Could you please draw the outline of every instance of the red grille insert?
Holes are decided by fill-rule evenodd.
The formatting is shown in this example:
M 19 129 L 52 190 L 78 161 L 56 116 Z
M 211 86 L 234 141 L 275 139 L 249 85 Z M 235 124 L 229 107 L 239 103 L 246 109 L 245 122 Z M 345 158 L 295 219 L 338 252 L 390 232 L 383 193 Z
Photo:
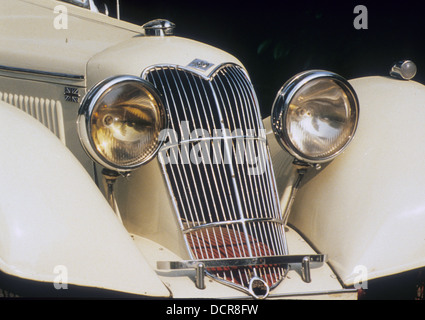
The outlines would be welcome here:
M 274 254 L 270 247 L 251 236 L 239 230 L 232 230 L 235 226 L 229 227 L 212 227 L 190 232 L 186 236 L 189 245 L 195 258 L 200 260 L 205 259 L 217 259 L 250 257 L 247 241 L 249 242 L 253 252 L 253 257 L 269 256 L 273 256 Z M 206 268 L 209 273 L 218 278 L 229 281 L 242 286 L 248 286 L 250 279 L 255 275 L 263 279 L 270 287 L 281 279 L 285 271 L 283 266 L 269 265 L 261 265 L 259 266 L 252 266 L 242 267 L 228 266 L 220 268 Z

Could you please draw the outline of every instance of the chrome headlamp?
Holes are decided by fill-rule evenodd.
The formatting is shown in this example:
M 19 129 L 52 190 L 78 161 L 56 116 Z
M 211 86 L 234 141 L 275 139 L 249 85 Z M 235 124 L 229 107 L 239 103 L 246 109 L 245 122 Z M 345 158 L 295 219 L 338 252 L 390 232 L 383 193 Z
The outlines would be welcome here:
M 290 79 L 280 90 L 273 104 L 271 120 L 273 129 L 278 142 L 293 156 L 301 161 L 313 164 L 326 162 L 332 159 L 342 152 L 352 139 L 356 130 L 359 116 L 359 103 L 354 90 L 346 80 L 338 75 L 330 72 L 313 70 L 301 73 Z
M 150 83 L 134 76 L 117 76 L 105 80 L 94 86 L 87 94 L 81 104 L 77 121 L 79 134 L 82 145 L 91 158 L 108 169 L 120 172 L 125 172 L 137 168 L 154 157 L 160 145 L 159 132 L 166 127 L 166 115 L 164 106 L 160 96 Z

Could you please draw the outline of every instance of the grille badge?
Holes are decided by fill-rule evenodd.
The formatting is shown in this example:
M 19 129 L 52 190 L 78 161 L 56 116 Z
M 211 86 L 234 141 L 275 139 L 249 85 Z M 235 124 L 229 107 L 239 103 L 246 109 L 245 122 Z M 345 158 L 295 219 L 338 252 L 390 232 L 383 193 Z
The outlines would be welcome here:
M 193 60 L 188 66 L 196 69 L 199 69 L 205 71 L 207 70 L 215 64 L 213 64 L 203 60 L 197 59 Z

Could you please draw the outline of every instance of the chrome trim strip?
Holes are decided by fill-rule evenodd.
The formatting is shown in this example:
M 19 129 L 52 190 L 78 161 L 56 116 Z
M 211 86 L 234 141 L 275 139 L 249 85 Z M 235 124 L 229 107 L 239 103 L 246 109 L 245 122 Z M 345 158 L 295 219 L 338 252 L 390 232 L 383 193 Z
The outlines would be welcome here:
M 344 294 L 357 293 L 357 289 L 338 289 L 334 290 L 329 290 L 319 291 L 305 292 L 307 291 L 299 292 L 271 294 L 267 295 L 267 300 L 282 298 L 301 297 L 310 296 L 331 295 Z M 244 296 L 239 296 L 241 297 L 230 297 L 226 299 L 239 300 L 245 300 L 248 298 Z
M 12 67 L 8 66 L 0 65 L 0 71 L 4 71 L 9 72 L 21 74 L 29 74 L 33 75 L 40 76 L 55 78 L 65 79 L 73 81 L 81 81 L 85 79 L 85 75 L 78 75 L 62 73 L 44 71 L 31 69 Z
M 218 222 L 209 223 L 205 223 L 199 226 L 196 226 L 188 228 L 183 230 L 183 233 L 190 233 L 190 232 L 219 226 L 224 226 L 234 224 L 238 224 L 256 222 L 271 222 L 280 224 L 284 225 L 285 221 L 281 219 L 271 218 L 241 218 L 243 219 L 234 220 L 230 220 Z
M 357 289 L 343 289 L 339 290 L 335 290 L 319 291 L 305 292 L 295 293 L 275 294 L 271 294 L 267 297 L 270 299 L 284 297 L 291 297 L 306 296 L 313 295 L 311 296 L 322 295 L 333 295 L 338 294 L 353 293 L 357 293 Z
M 143 70 L 140 76 L 141 78 L 146 79 L 147 75 L 153 70 L 171 69 L 185 71 L 193 75 L 193 74 L 198 76 L 204 80 L 211 81 L 219 71 L 227 66 L 231 66 L 240 67 L 234 63 L 223 63 L 221 64 L 215 65 L 213 69 L 207 74 L 206 74 L 199 69 L 191 68 L 190 66 L 186 66 L 177 64 L 157 64 L 149 66 Z M 249 78 L 248 73 L 243 69 L 241 70 L 248 80 Z
M 171 148 L 177 147 L 184 144 L 196 143 L 208 141 L 227 140 L 235 140 L 239 139 L 248 140 L 254 140 L 262 142 L 267 142 L 267 139 L 262 137 L 256 137 L 243 135 L 239 135 L 237 136 L 230 136 L 208 137 L 204 137 L 192 139 L 178 141 L 177 143 L 170 143 L 161 147 L 161 151 L 164 151 Z
M 276 265 L 289 265 L 302 264 L 306 257 L 310 262 L 310 268 L 319 267 L 327 261 L 327 255 L 321 254 L 309 254 L 307 255 L 294 255 L 272 256 L 251 257 L 243 258 L 234 258 L 195 260 L 171 261 L 157 261 L 157 269 L 162 270 L 170 270 L 189 269 L 196 268 L 201 263 L 207 268 L 237 267 L 246 266 Z
M 279 268 L 277 272 L 278 272 L 281 276 L 279 280 L 275 283 L 269 287 L 265 286 L 267 291 L 263 294 L 259 295 L 255 293 L 252 287 L 252 281 L 257 280 L 262 280 L 261 278 L 257 276 L 253 276 L 250 280 L 250 282 L 249 287 L 245 287 L 236 283 L 220 278 L 211 274 L 207 273 L 206 276 L 220 283 L 229 287 L 246 293 L 256 300 L 261 300 L 265 299 L 269 296 L 270 290 L 272 290 L 278 286 L 283 280 L 288 272 L 288 269 L 285 269 L 284 274 L 281 274 L 281 272 Z M 263 283 L 265 283 L 264 281 L 263 279 Z

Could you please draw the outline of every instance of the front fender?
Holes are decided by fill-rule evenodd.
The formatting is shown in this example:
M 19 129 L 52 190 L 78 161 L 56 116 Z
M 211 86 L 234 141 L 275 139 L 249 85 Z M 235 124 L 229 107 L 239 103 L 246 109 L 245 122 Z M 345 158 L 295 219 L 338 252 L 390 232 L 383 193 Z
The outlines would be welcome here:
M 15 107 L 0 101 L 0 117 L 2 121 L 0 128 L 0 176 L 2 180 L 0 187 L 0 269 L 3 273 L 20 278 L 51 283 L 55 283 L 60 275 L 63 281 L 78 286 L 99 288 L 135 294 L 155 296 L 169 296 L 169 292 L 155 274 L 133 242 L 96 186 L 87 173 L 71 153 L 59 140 L 38 122 Z
M 412 81 L 401 81 L 383 77 L 368 77 L 350 81 L 358 95 L 361 107 L 359 126 L 354 140 L 342 155 L 319 171 L 310 170 L 296 198 L 289 221 L 308 238 L 318 250 L 328 254 L 330 263 L 346 285 L 354 284 L 359 274 L 357 270 L 367 270 L 367 278 L 371 279 L 402 272 L 425 265 L 425 125 L 425 86 Z

